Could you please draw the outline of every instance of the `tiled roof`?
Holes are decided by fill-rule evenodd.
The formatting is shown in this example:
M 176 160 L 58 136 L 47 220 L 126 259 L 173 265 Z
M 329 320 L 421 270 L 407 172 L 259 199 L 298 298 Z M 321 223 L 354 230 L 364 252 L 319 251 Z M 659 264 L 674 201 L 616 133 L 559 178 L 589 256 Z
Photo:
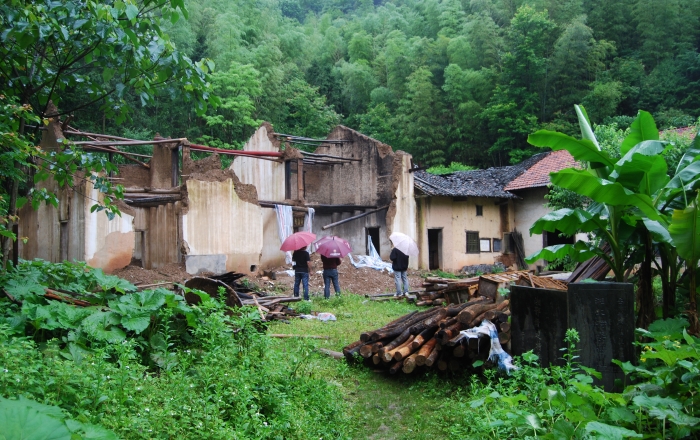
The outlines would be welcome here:
M 521 174 L 507 184 L 504 188 L 505 191 L 509 191 L 528 188 L 532 188 L 545 186 L 550 183 L 550 173 L 562 170 L 562 169 L 574 167 L 576 162 L 569 152 L 565 150 L 553 151 L 555 152 L 545 153 L 545 157 L 535 163 Z
M 423 171 L 414 171 L 414 186 L 426 195 L 439 196 L 466 197 L 518 198 L 513 194 L 504 190 L 505 186 L 519 176 L 525 171 L 546 157 L 550 153 L 541 153 L 517 165 L 493 168 L 483 170 L 461 171 L 445 175 L 433 175 Z

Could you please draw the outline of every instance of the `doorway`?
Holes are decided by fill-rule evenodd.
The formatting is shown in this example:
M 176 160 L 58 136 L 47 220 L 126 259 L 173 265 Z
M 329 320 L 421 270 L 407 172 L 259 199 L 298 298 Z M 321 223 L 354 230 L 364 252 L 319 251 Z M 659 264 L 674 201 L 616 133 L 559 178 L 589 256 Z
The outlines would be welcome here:
M 442 236 L 442 229 L 428 229 L 428 269 L 433 270 L 440 269 L 441 258 Z
M 366 239 L 367 247 L 366 252 L 368 256 L 370 253 L 369 243 L 371 239 L 371 241 L 375 249 L 379 255 L 381 255 L 379 235 L 379 227 L 366 227 Z

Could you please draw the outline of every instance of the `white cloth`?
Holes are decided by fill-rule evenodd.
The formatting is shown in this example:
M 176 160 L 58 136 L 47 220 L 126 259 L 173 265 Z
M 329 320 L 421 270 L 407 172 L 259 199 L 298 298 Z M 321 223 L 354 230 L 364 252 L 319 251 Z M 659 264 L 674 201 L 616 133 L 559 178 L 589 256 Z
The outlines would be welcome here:
M 275 209 L 277 220 L 278 234 L 281 245 L 285 239 L 293 233 L 293 224 L 292 207 L 287 205 L 275 205 Z M 285 254 L 285 260 L 286 264 L 292 264 L 292 252 L 288 250 Z
M 377 270 L 387 270 L 388 273 L 393 273 L 392 264 L 389 262 L 383 262 L 373 245 L 371 238 L 368 238 L 369 255 L 356 255 L 357 262 L 353 257 L 352 254 L 348 254 L 352 265 L 356 268 L 367 267 Z
M 517 366 L 513 365 L 511 356 L 502 349 L 498 337 L 498 332 L 496 326 L 488 320 L 484 320 L 480 326 L 475 327 L 460 332 L 460 335 L 467 338 L 478 338 L 481 334 L 489 336 L 491 340 L 490 350 L 488 360 L 492 362 L 497 362 L 498 368 L 507 372 L 507 373 L 518 368 Z

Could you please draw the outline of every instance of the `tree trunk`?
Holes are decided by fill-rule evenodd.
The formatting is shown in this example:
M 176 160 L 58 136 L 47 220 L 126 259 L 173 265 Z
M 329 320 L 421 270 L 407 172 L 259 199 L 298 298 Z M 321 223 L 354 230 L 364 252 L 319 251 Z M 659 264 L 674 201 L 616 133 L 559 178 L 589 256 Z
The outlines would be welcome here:
M 637 295 L 639 308 L 638 307 L 637 327 L 646 329 L 655 320 L 654 301 L 652 287 L 652 272 L 651 268 L 653 256 L 653 252 L 650 233 L 646 232 L 644 234 L 645 245 L 644 250 L 644 259 L 640 267 L 638 289 Z

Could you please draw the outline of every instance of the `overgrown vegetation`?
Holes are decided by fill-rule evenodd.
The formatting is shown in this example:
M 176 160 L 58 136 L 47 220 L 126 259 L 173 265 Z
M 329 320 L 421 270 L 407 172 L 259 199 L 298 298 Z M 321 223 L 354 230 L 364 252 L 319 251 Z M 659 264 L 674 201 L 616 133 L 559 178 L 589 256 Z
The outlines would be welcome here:
M 340 437 L 346 423 L 343 403 L 333 386 L 304 368 L 305 357 L 295 353 L 270 355 L 270 340 L 261 332 L 258 310 L 243 308 L 230 315 L 218 302 L 202 292 L 192 291 L 202 300 L 198 306 L 189 307 L 180 295 L 164 290 L 138 292 L 129 283 L 80 264 L 55 264 L 36 261 L 23 263 L 16 271 L 9 271 L 2 283 L 14 300 L 0 299 L 3 315 L 0 322 L 0 386 L 2 397 L 15 399 L 22 396 L 43 404 L 61 407 L 63 416 L 85 423 L 99 425 L 125 438 L 335 438 Z M 79 308 L 57 301 L 49 301 L 43 296 L 47 287 L 81 293 L 96 306 Z

